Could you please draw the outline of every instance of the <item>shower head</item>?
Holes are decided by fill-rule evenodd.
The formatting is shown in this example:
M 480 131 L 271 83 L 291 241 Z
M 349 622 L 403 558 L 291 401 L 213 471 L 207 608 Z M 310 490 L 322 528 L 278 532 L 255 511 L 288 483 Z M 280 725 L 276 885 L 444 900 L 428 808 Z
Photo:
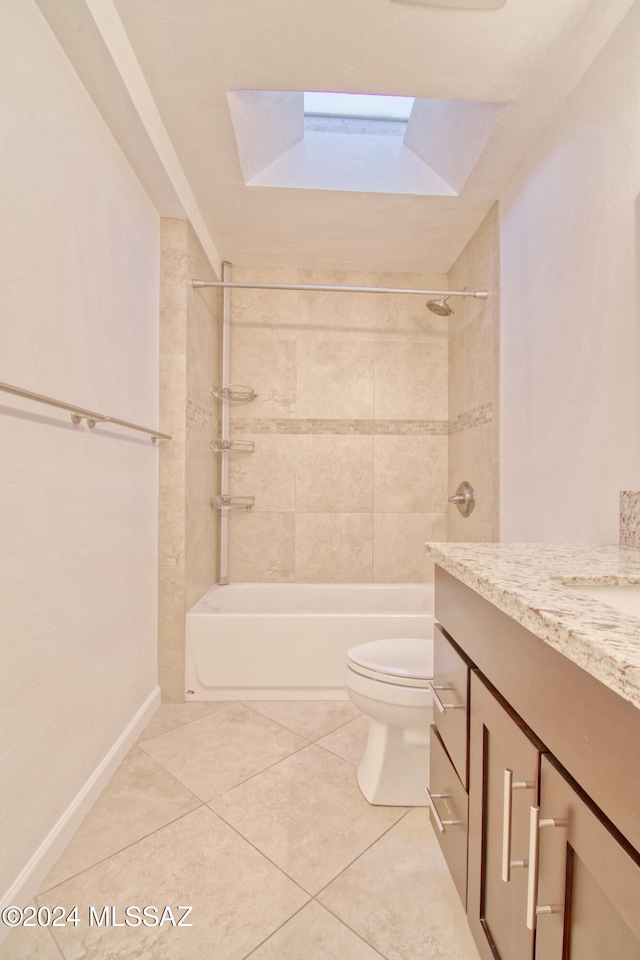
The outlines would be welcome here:
M 448 296 L 439 299 L 431 300 L 426 303 L 427 308 L 432 312 L 440 316 L 449 317 L 454 313 L 453 309 L 447 304 Z

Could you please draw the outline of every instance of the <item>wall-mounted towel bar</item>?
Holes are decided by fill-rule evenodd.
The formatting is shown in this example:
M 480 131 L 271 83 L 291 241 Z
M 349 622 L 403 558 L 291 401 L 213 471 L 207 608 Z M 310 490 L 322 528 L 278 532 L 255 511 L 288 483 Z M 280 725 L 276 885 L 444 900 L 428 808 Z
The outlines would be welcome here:
M 61 401 L 1 382 L 0 383 L 0 390 L 14 395 L 32 400 L 68 411 L 73 423 L 77 424 L 84 420 L 91 429 L 98 423 L 110 423 L 150 435 L 153 444 L 159 439 L 171 439 L 170 435 L 114 417 L 85 409 L 76 405 Z

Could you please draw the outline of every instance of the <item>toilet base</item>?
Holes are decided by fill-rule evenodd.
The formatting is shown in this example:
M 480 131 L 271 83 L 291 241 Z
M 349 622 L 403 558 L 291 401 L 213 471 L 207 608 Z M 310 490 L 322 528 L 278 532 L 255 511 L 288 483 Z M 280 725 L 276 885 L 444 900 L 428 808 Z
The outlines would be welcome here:
M 405 806 L 428 806 L 425 789 L 428 785 L 429 769 L 429 729 L 427 724 L 425 731 L 399 728 L 372 719 L 364 755 L 357 772 L 357 782 L 364 797 L 371 805 Z

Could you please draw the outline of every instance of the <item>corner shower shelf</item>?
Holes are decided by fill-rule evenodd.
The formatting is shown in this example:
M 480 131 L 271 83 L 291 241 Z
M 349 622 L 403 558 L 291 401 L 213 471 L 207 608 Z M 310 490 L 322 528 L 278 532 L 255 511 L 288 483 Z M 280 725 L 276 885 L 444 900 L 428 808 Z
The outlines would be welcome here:
M 214 497 L 211 501 L 211 505 L 216 509 L 223 511 L 238 511 L 251 512 L 254 505 L 255 496 L 238 496 L 223 495 Z
M 256 399 L 257 395 L 253 389 L 247 386 L 235 385 L 226 385 L 214 384 L 211 390 L 212 395 L 220 400 L 233 402 L 244 403 L 251 402 Z
M 255 445 L 254 441 L 237 439 L 224 439 L 218 438 L 210 444 L 211 450 L 215 453 L 227 453 L 231 452 L 248 453 L 253 453 L 255 449 Z

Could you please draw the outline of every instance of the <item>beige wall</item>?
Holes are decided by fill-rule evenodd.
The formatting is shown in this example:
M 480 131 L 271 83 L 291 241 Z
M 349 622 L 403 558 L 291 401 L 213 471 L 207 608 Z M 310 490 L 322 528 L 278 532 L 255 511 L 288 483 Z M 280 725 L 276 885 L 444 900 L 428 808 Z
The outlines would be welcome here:
M 448 539 L 454 541 L 494 541 L 499 539 L 499 449 L 500 305 L 500 263 L 498 205 L 496 203 L 474 236 L 467 245 L 449 274 L 449 289 L 488 289 L 489 299 L 461 298 L 450 301 L 456 311 L 449 321 L 449 490 L 453 494 L 462 480 L 469 481 L 476 493 L 476 508 L 470 517 L 464 519 L 455 506 L 449 505 Z
M 502 376 L 503 414 L 502 535 L 505 540 L 614 543 L 619 539 L 618 491 L 640 489 L 640 122 L 640 3 L 636 3 L 573 91 L 515 175 L 500 201 L 503 279 Z
M 182 702 L 184 698 L 184 647 L 185 613 L 216 580 L 217 517 L 209 502 L 218 489 L 216 462 L 209 446 L 219 430 L 217 405 L 210 393 L 219 365 L 219 292 L 209 289 L 193 289 L 190 278 L 216 279 L 190 224 L 186 220 L 161 220 L 160 392 L 161 428 L 174 438 L 163 444 L 160 451 L 159 528 L 159 679 L 165 702 Z
M 0 723 L 4 736 L 0 759 L 0 902 L 25 905 L 71 835 L 157 698 L 156 635 L 157 472 L 159 448 L 147 437 L 111 424 L 73 425 L 67 412 L 3 393 L 0 400 L 0 527 L 3 536 L 0 557 Z M 2 381 L 147 427 L 158 428 L 158 319 L 159 217 L 34 3 L 26 1 L 0 4 L 0 112 L 3 128 L 2 151 L 0 256 Z M 0 924 L 0 941 L 8 930 Z
M 229 576 L 235 581 L 413 582 L 432 577 L 424 556 L 424 541 L 446 539 L 447 449 L 447 321 L 425 310 L 425 296 L 233 290 L 232 299 L 231 380 L 254 388 L 259 396 L 253 403 L 232 407 L 232 435 L 255 441 L 255 453 L 232 455 L 229 491 L 234 495 L 255 495 L 254 512 L 231 515 Z M 233 269 L 233 279 L 350 285 L 446 288 L 446 276 Z

